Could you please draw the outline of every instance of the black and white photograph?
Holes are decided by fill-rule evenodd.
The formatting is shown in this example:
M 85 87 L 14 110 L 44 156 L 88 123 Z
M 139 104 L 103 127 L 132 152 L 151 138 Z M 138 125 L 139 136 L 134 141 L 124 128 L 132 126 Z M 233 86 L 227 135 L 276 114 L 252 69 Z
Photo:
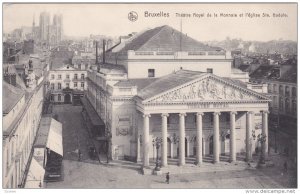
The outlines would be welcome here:
M 235 3 L 133 2 L 63 2 L 18 2 L 2 2 L 2 189 L 4 193 L 40 192 L 45 190 L 52 193 L 64 188 L 66 193 L 78 189 L 90 189 L 79 193 L 100 192 L 106 189 L 146 189 L 157 193 L 161 189 L 187 189 L 178 192 L 185 192 L 195 188 L 197 193 L 211 193 L 226 190 L 230 193 L 294 193 L 298 190 L 297 103 L 298 6 L 297 2 Z

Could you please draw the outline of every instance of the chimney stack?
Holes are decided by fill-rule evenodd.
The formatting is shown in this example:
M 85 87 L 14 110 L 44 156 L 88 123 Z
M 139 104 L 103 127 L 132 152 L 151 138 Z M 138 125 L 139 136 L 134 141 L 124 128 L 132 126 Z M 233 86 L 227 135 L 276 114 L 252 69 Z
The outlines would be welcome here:
M 106 51 L 105 46 L 106 43 L 104 39 L 103 40 L 103 64 L 105 64 L 105 49 Z

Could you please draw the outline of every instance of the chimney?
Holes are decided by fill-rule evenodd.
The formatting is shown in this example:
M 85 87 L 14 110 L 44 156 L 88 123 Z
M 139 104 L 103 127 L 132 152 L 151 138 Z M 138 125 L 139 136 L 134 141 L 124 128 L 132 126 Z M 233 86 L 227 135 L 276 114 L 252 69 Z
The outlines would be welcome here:
M 8 83 L 16 87 L 17 83 L 16 85 L 16 74 L 12 73 L 5 73 L 3 79 Z
M 105 64 L 105 45 L 106 43 L 104 39 L 103 40 L 103 64 Z

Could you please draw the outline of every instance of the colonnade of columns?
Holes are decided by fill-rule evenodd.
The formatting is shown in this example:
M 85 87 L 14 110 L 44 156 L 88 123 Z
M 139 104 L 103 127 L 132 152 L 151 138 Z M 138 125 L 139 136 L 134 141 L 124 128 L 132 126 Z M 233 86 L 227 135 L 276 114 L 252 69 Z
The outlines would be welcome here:
M 219 120 L 220 112 L 214 112 L 213 115 L 213 159 L 214 163 L 218 163 L 220 160 L 220 133 Z M 203 127 L 203 123 L 202 118 L 204 114 L 203 112 L 197 112 L 196 115 L 197 120 L 196 127 L 196 164 L 201 165 L 203 161 L 202 154 L 202 145 Z M 145 167 L 149 166 L 149 155 L 150 143 L 149 136 L 149 118 L 152 116 L 149 114 L 144 114 L 143 117 L 143 166 Z M 179 113 L 179 158 L 178 165 L 185 165 L 185 119 L 186 113 Z M 161 154 L 161 164 L 163 167 L 168 165 L 167 160 L 167 127 L 168 129 L 167 120 L 168 114 L 164 113 L 160 115 L 162 120 L 161 131 L 162 135 Z M 236 116 L 237 112 L 231 110 L 230 115 L 230 161 L 235 163 L 236 159 Z M 254 112 L 251 111 L 246 113 L 246 161 L 250 160 L 252 155 L 250 146 L 251 134 L 253 127 L 254 120 L 253 118 Z M 268 111 L 262 111 L 262 134 L 268 137 Z M 263 153 L 266 154 L 268 150 L 268 143 L 267 138 L 263 146 L 262 144 Z

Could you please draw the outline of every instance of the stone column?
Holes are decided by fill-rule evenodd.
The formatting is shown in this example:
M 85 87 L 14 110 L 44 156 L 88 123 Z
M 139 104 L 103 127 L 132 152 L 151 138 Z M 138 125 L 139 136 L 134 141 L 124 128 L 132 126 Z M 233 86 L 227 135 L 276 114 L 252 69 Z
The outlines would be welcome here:
M 162 142 L 161 149 L 162 147 L 161 152 L 162 150 L 161 154 L 161 158 L 162 162 L 161 164 L 163 167 L 167 166 L 167 144 L 168 146 L 167 141 L 167 120 L 168 114 L 163 114 L 161 115 L 162 119 Z
M 219 155 L 220 155 L 219 151 L 220 147 L 219 132 L 219 115 L 222 113 L 218 112 L 214 112 L 213 115 L 214 113 L 214 127 L 213 131 L 214 129 L 213 140 L 213 144 L 214 154 L 213 152 L 214 158 L 214 163 L 218 163 L 219 161 Z
M 186 114 L 184 113 L 180 113 L 179 115 L 180 119 L 179 126 L 179 166 L 185 165 L 185 118 Z
M 203 113 L 199 113 L 201 112 L 197 113 L 197 118 L 196 135 L 196 165 L 201 165 L 202 163 L 202 159 L 203 161 L 202 156 L 202 127 L 203 129 L 202 124 L 202 119 Z
M 173 145 L 174 143 L 171 139 L 170 146 L 170 157 L 173 158 L 174 158 L 174 149 L 173 151 L 174 147 Z
M 270 112 L 266 111 L 262 111 L 262 134 L 266 136 L 266 140 L 263 147 L 264 151 L 263 152 L 265 155 L 265 157 L 267 152 L 268 154 L 268 113 Z
M 143 152 L 144 150 L 143 157 L 143 165 L 144 167 L 148 167 L 149 165 L 149 151 L 150 147 L 149 138 L 149 118 L 152 116 L 149 114 L 144 114 L 143 117 L 144 118 L 143 125 Z
M 236 160 L 236 132 L 235 134 L 236 130 L 236 121 L 235 117 L 237 113 L 238 112 L 232 111 L 234 112 L 230 112 L 230 160 L 231 162 L 235 162 Z
M 246 143 L 246 160 L 247 162 L 251 160 L 252 159 L 252 155 L 251 144 L 250 145 L 251 138 L 250 136 L 252 132 L 253 128 L 253 112 L 251 111 L 249 112 L 247 112 L 246 121 L 246 141 L 245 139 Z
M 136 157 L 137 155 L 136 162 L 140 162 L 141 160 L 140 149 L 141 145 L 140 147 L 141 141 L 141 139 L 139 133 L 137 136 L 137 150 Z

